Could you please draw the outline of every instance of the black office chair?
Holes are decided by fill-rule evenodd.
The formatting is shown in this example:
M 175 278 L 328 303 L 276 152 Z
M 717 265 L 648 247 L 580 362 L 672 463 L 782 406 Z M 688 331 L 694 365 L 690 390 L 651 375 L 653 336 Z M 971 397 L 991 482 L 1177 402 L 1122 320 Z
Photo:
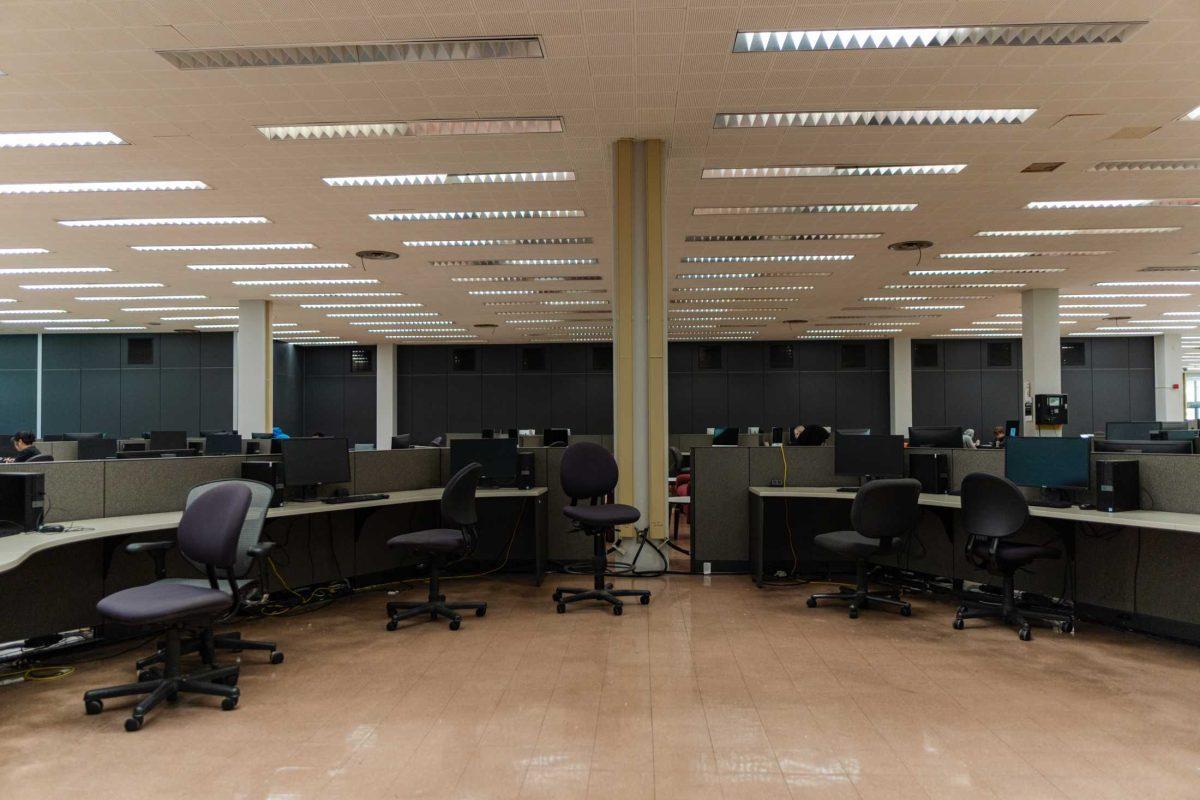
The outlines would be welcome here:
M 240 594 L 232 572 L 238 557 L 238 539 L 251 502 L 251 491 L 245 486 L 230 483 L 216 488 L 200 497 L 185 510 L 178 527 L 177 544 L 183 556 L 205 565 L 209 585 L 205 587 L 162 582 L 126 589 L 104 597 L 96 606 L 102 616 L 128 626 L 166 625 L 166 658 L 161 676 L 135 683 L 88 691 L 83 697 L 87 714 L 100 714 L 105 699 L 137 695 L 147 695 L 134 708 L 124 727 L 129 733 L 142 728 L 145 715 L 164 700 L 174 703 L 182 692 L 223 697 L 220 708 L 232 711 L 241 696 L 237 684 L 239 666 L 215 667 L 207 665 L 199 673 L 181 675 L 180 654 L 183 632 L 190 627 L 209 629 L 215 619 L 237 608 Z M 228 593 L 218 588 L 221 575 L 230 583 Z
M 911 615 L 911 606 L 897 595 L 885 596 L 869 593 L 868 558 L 891 553 L 903 545 L 919 523 L 921 513 L 918 503 L 921 486 L 915 479 L 880 479 L 871 481 L 858 490 L 851 508 L 852 530 L 824 533 L 813 538 L 815 542 L 830 552 L 855 559 L 857 583 L 854 589 L 844 588 L 835 593 L 814 594 L 807 599 L 808 608 L 815 608 L 820 600 L 835 600 L 849 602 L 849 618 L 857 618 L 860 609 L 875 605 L 896 606 L 904 617 Z
M 46 453 L 41 453 L 28 459 L 25 463 L 38 463 L 53 462 L 54 459 L 53 455 Z
M 466 558 L 475 550 L 477 543 L 475 495 L 482 469 L 479 463 L 471 463 L 452 476 L 444 488 L 441 500 L 441 514 L 445 523 L 454 527 L 426 530 L 398 535 L 388 541 L 388 545 L 423 557 L 429 565 L 428 601 L 422 602 L 388 602 L 387 609 L 389 620 L 386 627 L 390 631 L 396 630 L 400 621 L 427 614 L 432 622 L 441 617 L 448 618 L 450 630 L 458 630 L 462 620 L 457 610 L 473 609 L 477 617 L 484 617 L 488 605 L 484 602 L 445 603 L 446 597 L 439 593 L 439 578 L 441 569 L 449 563 Z
M 1018 606 L 1015 595 L 1015 571 L 1039 559 L 1061 558 L 1061 552 L 1053 547 L 1006 541 L 1009 537 L 1021 530 L 1029 518 L 1028 502 L 1016 485 L 1004 478 L 984 473 L 971 473 L 963 479 L 961 492 L 962 526 L 967 535 L 966 550 L 967 558 L 977 566 L 1003 578 L 1003 593 L 1000 602 L 975 594 L 963 597 L 952 627 L 962 631 L 966 619 L 997 617 L 1006 624 L 1018 626 L 1020 640 L 1031 640 L 1030 619 L 1055 625 L 1064 632 L 1069 632 L 1074 626 L 1073 614 L 1068 611 Z
M 606 537 L 619 525 L 634 523 L 641 517 L 640 511 L 632 506 L 605 502 L 617 485 L 619 475 L 616 461 L 608 451 L 598 444 L 582 442 L 567 447 L 562 459 L 560 478 L 563 490 L 571 500 L 571 505 L 563 509 L 563 513 L 585 534 L 593 537 L 594 546 L 593 567 L 594 583 L 592 589 L 557 587 L 553 596 L 559 613 L 566 613 L 566 604 L 586 600 L 598 600 L 611 604 L 614 615 L 621 615 L 623 610 L 622 597 L 638 597 L 642 605 L 649 604 L 651 592 L 647 590 L 616 590 L 604 581 L 607 565 Z M 578 500 L 589 500 L 591 505 L 577 506 Z

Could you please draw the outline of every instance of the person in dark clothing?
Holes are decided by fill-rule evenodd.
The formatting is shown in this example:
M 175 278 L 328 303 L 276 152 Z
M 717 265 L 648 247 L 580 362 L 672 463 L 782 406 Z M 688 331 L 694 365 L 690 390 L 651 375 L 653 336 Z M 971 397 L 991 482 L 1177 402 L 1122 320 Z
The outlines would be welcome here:
M 791 444 L 794 446 L 818 446 L 823 445 L 830 435 L 828 431 L 821 425 L 810 424 L 808 425 L 798 425 L 794 427 L 791 433 Z
M 12 442 L 13 448 L 17 451 L 17 455 L 8 457 L 2 460 L 6 463 L 19 463 L 24 462 L 40 454 L 40 452 L 34 445 L 37 436 L 32 432 L 28 431 L 19 431 L 12 438 Z

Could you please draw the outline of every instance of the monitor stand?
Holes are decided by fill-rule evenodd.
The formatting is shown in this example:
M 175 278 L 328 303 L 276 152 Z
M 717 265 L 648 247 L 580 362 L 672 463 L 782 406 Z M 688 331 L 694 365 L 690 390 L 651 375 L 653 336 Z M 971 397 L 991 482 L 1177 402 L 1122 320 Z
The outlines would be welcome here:
M 1042 507 L 1064 509 L 1072 506 L 1068 490 L 1045 487 L 1041 487 L 1041 498 L 1029 501 L 1028 505 L 1034 507 Z

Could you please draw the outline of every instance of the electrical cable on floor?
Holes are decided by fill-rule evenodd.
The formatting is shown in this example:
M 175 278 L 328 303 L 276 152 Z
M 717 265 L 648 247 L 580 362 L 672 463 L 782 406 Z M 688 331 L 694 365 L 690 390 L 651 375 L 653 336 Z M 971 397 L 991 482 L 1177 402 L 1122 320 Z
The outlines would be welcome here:
M 792 556 L 792 568 L 786 575 L 771 579 L 764 578 L 760 585 L 764 587 L 782 588 L 804 586 L 810 581 L 798 577 L 799 567 L 798 552 L 795 545 L 794 536 L 790 521 L 790 501 L 784 496 L 783 501 L 785 521 L 785 528 L 788 543 Z M 788 479 L 788 464 L 784 447 L 780 445 L 779 449 L 783 466 L 782 488 L 786 488 Z

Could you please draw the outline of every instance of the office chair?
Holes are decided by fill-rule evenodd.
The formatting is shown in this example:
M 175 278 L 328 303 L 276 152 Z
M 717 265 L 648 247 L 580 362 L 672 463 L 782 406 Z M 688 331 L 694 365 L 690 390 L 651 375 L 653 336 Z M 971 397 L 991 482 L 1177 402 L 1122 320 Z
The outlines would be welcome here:
M 36 463 L 53 462 L 54 459 L 53 455 L 46 453 L 42 453 L 28 459 L 25 463 Z
M 685 459 L 679 448 L 673 446 L 669 446 L 669 476 L 677 476 L 683 474 L 690 474 L 690 468 L 685 465 Z
M 858 490 L 851 508 L 851 522 L 853 530 L 830 532 L 815 536 L 814 541 L 830 552 L 854 559 L 856 564 L 856 585 L 854 589 L 843 588 L 836 593 L 824 593 L 811 595 L 806 602 L 808 608 L 816 608 L 819 600 L 836 600 L 849 602 L 849 618 L 856 619 L 860 609 L 881 605 L 897 607 L 903 616 L 911 616 L 911 606 L 897 595 L 883 596 L 869 592 L 868 560 L 871 556 L 891 553 L 901 546 L 916 528 L 921 516 L 918 500 L 921 489 L 920 481 L 909 479 L 874 479 Z
M 1003 593 L 1000 603 L 975 594 L 962 598 L 952 627 L 962 631 L 966 619 L 997 617 L 1006 624 L 1018 626 L 1019 638 L 1023 641 L 1031 640 L 1030 619 L 1057 625 L 1064 632 L 1070 632 L 1075 622 L 1071 611 L 1024 608 L 1017 605 L 1015 594 L 1015 572 L 1038 559 L 1061 558 L 1061 552 L 1057 548 L 1006 541 L 1024 526 L 1029 516 L 1027 500 L 1016 485 L 1004 478 L 984 473 L 971 473 L 964 478 L 961 486 L 962 526 L 967 535 L 966 556 L 973 564 L 1003 578 Z
M 617 484 L 619 475 L 616 460 L 605 448 L 595 443 L 579 442 L 567 447 L 562 459 L 560 479 L 563 490 L 571 500 L 571 504 L 563 509 L 563 514 L 574 523 L 575 528 L 592 537 L 594 545 L 593 564 L 594 583 L 592 589 L 557 587 L 553 595 L 558 613 L 566 613 L 566 604 L 586 600 L 598 600 L 611 604 L 614 615 L 622 615 L 623 603 L 619 597 L 638 597 L 642 605 L 649 604 L 651 592 L 647 590 L 614 590 L 611 583 L 605 584 L 607 563 L 606 540 L 618 525 L 634 523 L 641 517 L 640 510 L 631 506 L 599 501 L 608 499 Z M 578 500 L 590 500 L 587 506 L 577 505 Z
M 146 714 L 164 700 L 174 703 L 182 692 L 222 697 L 221 709 L 233 710 L 241 695 L 236 685 L 239 674 L 239 666 L 215 667 L 207 664 L 199 673 L 181 674 L 180 654 L 183 632 L 191 626 L 207 632 L 215 619 L 236 609 L 240 600 L 238 587 L 233 575 L 238 556 L 238 541 L 253 496 L 247 486 L 229 482 L 199 496 L 184 512 L 178 527 L 177 544 L 185 558 L 204 565 L 209 585 L 201 587 L 180 583 L 157 582 L 120 591 L 105 597 L 97 604 L 97 611 L 104 617 L 128 626 L 166 625 L 166 658 L 161 676 L 129 684 L 87 691 L 84 696 L 86 714 L 99 714 L 106 699 L 145 694 L 125 723 L 126 731 L 133 732 L 141 729 Z M 218 579 L 222 574 L 229 583 L 229 592 L 218 589 Z
M 389 546 L 421 556 L 429 568 L 428 600 L 424 602 L 389 602 L 386 607 L 389 618 L 386 630 L 395 631 L 402 620 L 427 614 L 432 622 L 441 617 L 448 618 L 450 630 L 458 630 L 462 620 L 457 610 L 473 609 L 477 617 L 483 617 L 488 609 L 485 602 L 445 603 L 446 597 L 439 593 L 439 578 L 441 569 L 449 563 L 466 558 L 475 550 L 477 543 L 475 495 L 482 470 L 480 463 L 470 463 L 452 476 L 444 488 L 441 500 L 441 514 L 444 521 L 454 527 L 426 530 L 398 535 L 388 541 Z
M 273 494 L 272 487 L 257 480 L 223 479 L 198 485 L 189 492 L 185 505 L 185 511 L 199 498 L 219 487 L 231 484 L 243 485 L 251 491 L 251 502 L 238 540 L 236 561 L 232 573 L 242 599 L 241 606 L 253 590 L 263 595 L 267 592 L 266 556 L 276 543 L 260 540 Z M 281 664 L 285 657 L 274 642 L 246 640 L 237 632 L 204 635 L 196 636 L 181 643 L 181 654 L 200 652 L 205 663 L 213 665 L 217 649 L 236 653 L 245 650 L 268 651 L 270 664 Z M 165 552 L 170 548 L 170 542 L 138 542 L 126 545 L 126 551 L 132 553 L 148 552 L 154 560 L 156 577 L 160 583 L 179 584 L 204 587 L 209 585 L 207 579 L 166 578 Z M 157 652 L 136 662 L 140 681 L 157 677 L 160 671 L 149 668 L 166 660 L 165 642 L 159 642 Z M 184 556 L 200 572 L 204 572 L 204 565 Z M 251 577 L 251 569 L 258 567 L 256 576 Z

